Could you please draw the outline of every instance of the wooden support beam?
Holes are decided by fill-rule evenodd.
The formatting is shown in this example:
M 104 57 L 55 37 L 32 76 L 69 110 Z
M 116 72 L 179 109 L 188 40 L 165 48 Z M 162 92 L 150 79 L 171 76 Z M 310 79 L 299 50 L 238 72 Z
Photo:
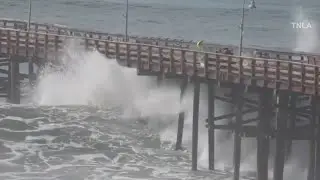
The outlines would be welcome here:
M 234 171 L 234 175 L 233 179 L 235 180 L 239 180 L 240 174 L 240 170 L 241 150 L 241 143 L 242 123 L 242 116 L 243 116 L 242 112 L 243 104 L 244 104 L 243 99 L 245 87 L 243 84 L 238 84 L 240 85 L 235 85 L 233 90 L 235 94 L 234 93 L 234 98 L 236 105 L 235 110 L 236 108 L 236 119 L 235 126 L 236 124 L 234 135 L 234 153 L 233 157 Z
M 251 118 L 249 119 L 243 120 L 242 123 L 243 125 L 254 122 L 258 121 L 258 118 Z
M 259 120 L 257 126 L 257 158 L 257 179 L 262 180 L 268 180 L 268 163 L 270 140 L 270 130 L 272 114 L 272 98 L 273 94 L 272 90 L 268 89 L 264 89 L 260 92 L 260 96 L 259 115 L 258 114 Z
M 227 114 L 215 117 L 212 119 L 215 121 L 226 119 L 230 119 L 236 116 L 237 113 L 235 112 L 233 113 Z M 243 109 L 242 114 L 252 113 L 258 111 L 258 108 L 253 108 L 251 109 L 244 110 Z
M 177 137 L 176 144 L 176 150 L 178 150 L 182 149 L 182 143 L 183 133 L 184 123 L 185 113 L 182 109 L 180 113 L 179 112 L 178 123 Z M 188 82 L 188 77 L 184 77 L 186 78 L 182 79 L 180 86 L 180 105 L 182 101 L 185 94 Z
M 288 92 L 284 91 L 277 90 L 276 97 L 277 95 L 277 104 L 276 125 L 276 150 L 274 163 L 274 175 L 273 173 L 274 180 L 283 180 L 284 167 L 285 155 L 285 148 L 286 132 L 285 134 L 287 124 L 288 114 L 288 107 L 289 97 Z
M 292 92 L 289 98 L 289 117 L 287 122 L 287 126 L 288 128 L 289 134 L 292 134 L 294 133 L 294 129 L 296 125 L 296 120 L 297 120 L 296 116 L 297 116 L 296 104 L 297 96 L 294 94 Z M 292 142 L 293 140 L 292 135 L 286 137 L 288 137 L 288 138 L 286 142 L 286 150 L 285 161 L 287 161 L 292 152 Z
M 216 96 L 215 97 L 216 99 L 224 102 L 231 103 L 232 103 L 232 99 L 226 97 Z M 251 103 L 251 101 L 245 101 L 244 107 L 250 108 L 254 108 L 258 106 L 257 105 L 256 103 Z
M 198 143 L 198 128 L 199 110 L 200 92 L 200 83 L 197 77 L 195 77 L 194 80 L 194 90 L 193 109 L 193 122 L 192 141 L 192 170 L 195 171 L 197 170 L 197 161 Z
M 213 118 L 215 113 L 215 91 L 216 91 L 214 82 L 213 81 L 209 81 L 207 87 L 208 85 L 208 146 L 209 164 L 209 170 L 214 170 L 215 168 L 215 161 L 214 163 L 215 157 L 215 137 L 214 122 Z

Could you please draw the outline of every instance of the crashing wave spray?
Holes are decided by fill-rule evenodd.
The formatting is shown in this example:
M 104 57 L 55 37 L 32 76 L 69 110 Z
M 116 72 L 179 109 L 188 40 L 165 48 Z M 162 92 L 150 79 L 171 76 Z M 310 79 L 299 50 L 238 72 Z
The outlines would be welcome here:
M 180 91 L 179 87 L 175 85 L 170 85 L 177 83 L 164 82 L 165 86 L 157 87 L 153 78 L 140 76 L 136 76 L 136 70 L 119 66 L 115 60 L 107 59 L 102 55 L 97 52 L 87 52 L 83 49 L 79 48 L 76 41 L 72 41 L 67 47 L 63 55 L 59 60 L 64 69 L 57 71 L 48 66 L 43 69 L 33 95 L 33 101 L 39 105 L 82 105 L 111 106 L 119 106 L 124 107 L 125 111 L 124 116 L 133 119 L 136 117 L 142 117 L 148 119 L 153 129 L 157 129 L 157 126 L 165 124 L 166 128 L 160 129 L 160 135 L 162 140 L 168 140 L 174 143 L 176 139 L 177 121 L 177 115 L 183 108 L 186 112 L 186 116 L 183 141 L 184 146 L 191 147 L 192 117 L 192 85 L 190 85 L 183 101 L 180 106 Z M 199 123 L 200 132 L 199 137 L 199 166 L 207 168 L 208 163 L 208 139 L 204 121 L 207 117 L 207 101 L 205 88 L 202 87 Z M 232 141 L 220 142 L 219 140 L 226 135 L 225 131 L 216 131 L 216 163 L 217 168 L 222 169 L 232 165 Z M 216 109 L 217 115 L 221 115 L 227 106 L 222 103 Z

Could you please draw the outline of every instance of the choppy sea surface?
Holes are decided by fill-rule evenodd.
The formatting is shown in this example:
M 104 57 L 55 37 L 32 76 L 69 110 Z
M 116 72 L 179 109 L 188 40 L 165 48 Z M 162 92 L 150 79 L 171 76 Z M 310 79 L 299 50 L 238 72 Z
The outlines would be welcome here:
M 24 106 L 14 107 L 8 106 L 1 106 L 0 136 L 1 134 L 0 155 L 1 170 L 0 179 L 28 179 L 32 180 L 37 179 L 63 179 L 67 180 L 74 179 L 189 179 L 197 179 L 211 176 L 207 173 L 192 173 L 189 166 L 190 162 L 188 154 L 174 151 L 161 149 L 164 145 L 160 141 L 159 136 L 151 131 L 143 125 L 132 121 L 128 122 L 121 121 L 118 117 L 120 115 L 113 109 L 99 109 L 91 107 L 82 106 L 68 107 L 36 107 Z M 228 173 L 218 173 L 211 178 L 226 177 Z
M 21 105 L 10 105 L 3 101 L 0 107 L 0 180 L 21 179 L 107 180 L 112 179 L 121 180 L 162 179 L 160 180 L 217 179 L 226 180 L 232 178 L 232 139 L 227 133 L 217 131 L 216 142 L 216 172 L 207 171 L 208 152 L 207 154 L 207 130 L 204 125 L 206 114 L 206 87 L 201 88 L 198 164 L 200 171 L 191 173 L 191 156 L 190 152 L 192 119 L 192 85 L 188 88 L 186 96 L 180 104 L 178 81 L 167 81 L 158 87 L 153 77 L 137 77 L 134 69 L 128 69 L 117 65 L 114 60 L 105 58 L 97 52 L 87 52 L 77 47 L 77 42 L 73 42 L 65 50 L 65 56 L 59 60 L 68 67 L 65 72 L 56 72 L 48 67 L 42 73 L 33 89 L 23 84 L 23 97 Z M 193 0 L 129 0 L 129 33 L 133 35 L 159 36 L 192 40 L 204 39 L 206 41 L 229 44 L 239 44 L 239 26 L 242 1 L 234 0 Z M 316 0 L 256 0 L 257 9 L 246 14 L 244 44 L 268 47 L 279 47 L 287 49 L 317 52 L 319 39 L 317 27 L 320 15 L 320 2 Z M 32 21 L 54 23 L 85 29 L 91 29 L 115 33 L 124 32 L 124 24 L 125 0 L 112 0 L 45 0 L 33 0 Z M 285 180 L 299 180 L 306 179 L 307 155 L 308 150 L 306 142 L 295 142 L 292 156 L 285 166 Z M 241 173 L 244 179 L 255 177 L 256 159 L 256 143 L 254 139 L 243 140 Z M 0 0 L 0 17 L 27 20 L 28 0 Z M 177 115 L 183 109 L 186 113 L 185 129 L 183 143 L 184 151 L 173 151 L 176 135 Z M 312 29 L 293 29 L 291 22 L 312 22 Z M 218 116 L 227 110 L 227 105 L 219 102 L 216 111 Z M 273 166 L 271 157 L 270 164 L 270 177 L 272 177 Z

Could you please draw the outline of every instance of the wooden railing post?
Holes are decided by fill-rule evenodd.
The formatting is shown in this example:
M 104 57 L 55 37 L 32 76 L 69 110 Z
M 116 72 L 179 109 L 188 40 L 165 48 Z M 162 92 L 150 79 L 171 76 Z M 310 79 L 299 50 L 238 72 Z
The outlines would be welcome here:
M 228 66 L 227 70 L 228 69 L 227 74 L 228 78 L 227 76 L 228 81 L 231 81 L 232 77 L 232 58 L 233 57 L 229 56 L 228 61 Z
M 119 44 L 117 41 L 115 44 L 116 49 L 116 53 L 115 51 L 116 55 L 116 60 L 119 61 L 120 59 L 120 53 L 119 48 Z
M 35 24 L 35 32 L 38 32 L 38 24 Z M 30 25 L 30 27 L 31 27 L 31 26 Z
M 29 49 L 30 37 L 29 33 L 30 35 L 30 32 L 26 32 L 25 48 L 25 56 L 28 57 L 29 57 Z
M 39 49 L 38 42 L 38 36 L 39 36 L 37 32 L 37 30 L 38 26 L 36 24 L 36 32 L 33 33 L 34 37 L 35 35 L 34 48 L 33 57 L 36 58 L 38 57 L 38 47 Z
M 193 53 L 193 76 L 195 79 L 198 74 L 197 61 L 197 53 L 195 50 Z
M 158 49 L 159 53 L 159 57 L 160 61 L 159 68 L 161 74 L 165 73 L 164 72 L 163 61 L 163 50 L 160 46 Z
M 175 73 L 175 63 L 174 60 L 175 62 L 174 55 L 174 50 L 172 49 L 170 49 L 170 73 Z
M 48 35 L 46 32 L 45 36 L 44 47 L 44 52 L 45 60 L 47 60 L 48 56 L 48 42 L 49 44 L 48 39 Z
M 85 36 L 85 50 L 88 51 L 89 49 L 89 41 L 86 33 Z
M 257 83 L 256 78 L 256 65 L 257 67 L 256 59 L 251 59 L 251 72 L 252 72 L 251 76 L 252 74 L 251 79 L 252 77 L 251 81 L 251 85 L 256 86 L 256 81 Z
M 314 95 L 317 96 L 319 91 L 319 68 L 320 67 L 316 66 L 314 68 Z
M 186 64 L 186 60 L 185 53 L 186 53 L 185 50 L 182 50 L 181 53 L 181 71 L 182 75 L 185 75 L 186 71 L 186 65 L 185 62 Z
M 129 43 L 126 43 L 126 65 L 127 67 L 131 67 L 130 54 L 130 49 L 131 47 Z
M 240 57 L 239 62 L 239 83 L 242 84 L 243 82 L 243 57 Z
M 221 77 L 220 76 L 220 72 L 221 74 L 220 69 L 220 55 L 217 54 L 216 57 L 216 79 L 218 84 L 218 88 L 220 85 Z
M 307 67 L 303 64 L 301 64 L 301 92 L 303 92 L 304 94 L 305 90 L 305 69 Z
M 108 57 L 109 53 L 109 42 L 107 41 L 106 40 L 104 44 L 105 52 L 105 56 Z
M 151 73 L 152 69 L 152 47 L 150 46 L 148 46 L 148 71 L 150 71 Z
M 16 37 L 15 52 L 14 52 L 17 56 L 19 52 L 20 47 L 19 49 L 20 43 L 20 32 L 18 31 L 16 31 Z
M 95 48 L 97 52 L 100 52 L 100 48 L 99 41 L 97 40 L 95 40 Z
M 3 23 L 4 28 L 8 27 L 7 26 L 7 20 L 4 20 Z
M 209 77 L 208 61 L 208 55 L 209 54 L 205 53 L 203 58 L 204 64 L 204 75 L 207 80 Z
M 292 74 L 293 64 L 292 63 L 288 63 L 288 90 L 290 90 L 291 92 L 292 88 L 292 80 L 293 72 Z
M 267 87 L 269 82 L 268 77 L 268 61 L 266 60 L 264 60 L 264 74 L 263 72 L 264 78 L 264 87 Z
M 11 41 L 10 30 L 7 30 L 7 54 L 9 54 L 10 56 L 11 52 L 10 53 L 11 46 Z
M 57 34 L 55 37 L 54 44 L 55 56 L 54 54 L 55 59 L 55 63 L 58 61 L 59 53 L 58 54 L 59 50 L 59 37 Z
M 276 60 L 277 58 L 276 67 L 276 88 L 277 90 L 280 89 L 280 65 L 281 65 L 280 61 L 280 57 L 278 54 L 277 56 Z
M 137 68 L 140 73 L 141 68 L 142 69 L 144 69 L 141 59 L 141 45 L 139 44 L 137 44 Z

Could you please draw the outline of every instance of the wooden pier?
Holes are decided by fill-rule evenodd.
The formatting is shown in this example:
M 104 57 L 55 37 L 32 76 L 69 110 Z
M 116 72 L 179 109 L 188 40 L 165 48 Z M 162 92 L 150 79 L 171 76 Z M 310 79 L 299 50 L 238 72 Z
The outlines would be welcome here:
M 24 22 L 13 21 L 2 20 L 7 23 L 0 28 L 0 49 L 1 57 L 0 66 L 7 66 L 7 70 L 0 71 L 7 74 L 3 81 L 0 93 L 1 97 L 7 97 L 11 103 L 20 103 L 20 90 L 19 85 L 21 79 L 28 78 L 33 82 L 35 78 L 34 65 L 41 67 L 50 62 L 59 65 L 57 60 L 63 53 L 65 46 L 70 40 L 74 40 L 87 51 L 95 50 L 104 55 L 111 60 L 116 60 L 119 64 L 132 68 L 136 68 L 139 75 L 181 79 L 181 99 L 190 79 L 194 88 L 193 115 L 192 152 L 192 170 L 197 170 L 197 159 L 199 108 L 200 84 L 205 83 L 208 89 L 208 118 L 202 120 L 207 122 L 209 141 L 209 170 L 215 170 L 215 129 L 221 129 L 234 132 L 234 180 L 239 180 L 240 175 L 241 147 L 241 138 L 257 138 L 257 180 L 268 180 L 268 158 L 274 158 L 274 180 L 283 180 L 285 158 L 290 155 L 292 141 L 299 140 L 305 140 L 310 142 L 310 158 L 308 180 L 320 180 L 320 135 L 319 74 L 318 55 L 298 52 L 280 52 L 260 49 L 260 51 L 269 53 L 269 58 L 247 57 L 242 57 L 213 52 L 201 52 L 193 50 L 191 46 L 179 47 L 173 44 L 162 44 L 170 40 L 155 39 L 150 43 L 140 42 L 138 37 L 131 37 L 131 42 L 125 42 L 121 39 L 107 38 L 101 33 L 86 32 L 79 30 L 71 30 L 66 33 L 68 28 L 51 25 L 41 25 L 34 23 L 31 31 L 26 32 Z M 217 100 L 227 102 L 234 106 L 234 111 L 220 116 L 215 115 L 215 105 Z M 178 119 L 177 141 L 176 149 L 181 149 L 182 143 L 184 116 L 184 112 L 180 112 Z M 19 63 L 29 62 L 29 74 L 23 74 L 19 72 Z M 273 138 L 276 142 L 276 150 L 275 157 L 269 157 L 270 142 Z M 216 92 L 218 88 L 225 88 L 230 90 L 230 94 L 225 96 L 219 96 Z M 245 114 L 257 112 L 258 116 L 252 119 L 245 118 Z M 215 121 L 227 121 L 226 125 L 217 125 Z M 78 36 L 76 32 L 82 32 Z

